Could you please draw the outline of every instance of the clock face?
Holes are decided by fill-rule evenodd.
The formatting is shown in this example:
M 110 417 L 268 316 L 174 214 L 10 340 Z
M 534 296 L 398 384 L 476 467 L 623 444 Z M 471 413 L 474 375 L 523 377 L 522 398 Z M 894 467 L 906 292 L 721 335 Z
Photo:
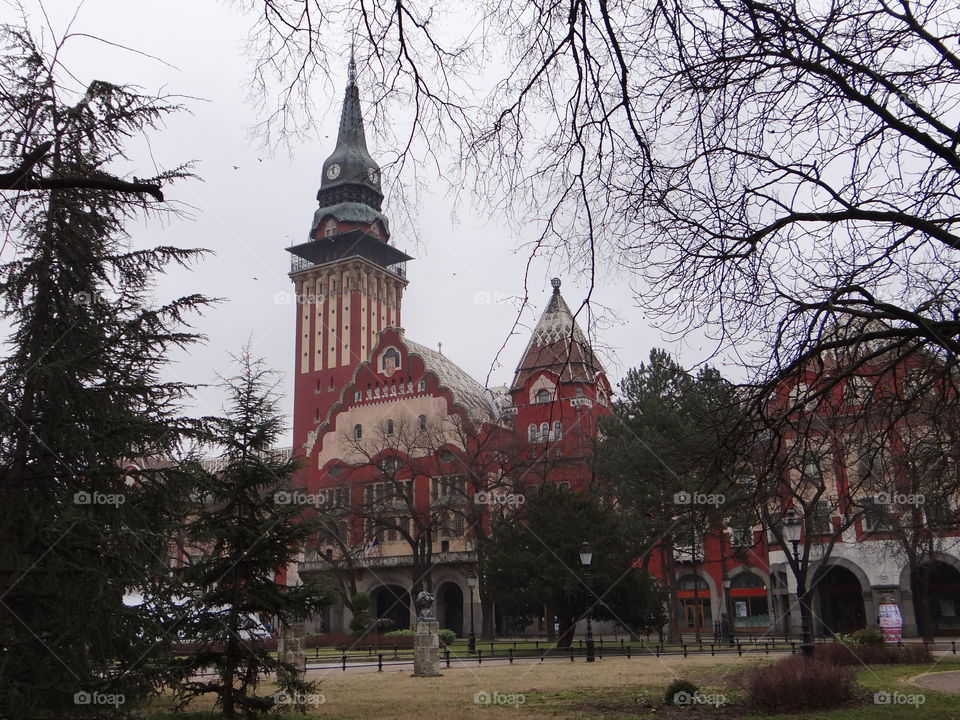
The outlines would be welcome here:
M 378 168 L 368 168 L 368 177 L 371 182 L 375 183 L 379 182 L 380 174 Z
M 332 180 L 337 178 L 340 174 L 341 169 L 339 164 L 334 163 L 328 167 L 327 172 L 327 177 Z

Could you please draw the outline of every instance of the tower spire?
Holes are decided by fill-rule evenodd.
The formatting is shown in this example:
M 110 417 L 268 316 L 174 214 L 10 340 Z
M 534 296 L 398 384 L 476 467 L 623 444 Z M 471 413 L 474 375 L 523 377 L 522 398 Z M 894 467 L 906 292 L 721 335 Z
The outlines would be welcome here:
M 347 69 L 347 79 L 336 146 L 333 152 L 323 164 L 321 183 L 317 198 L 322 208 L 345 202 L 353 202 L 368 205 L 379 212 L 383 196 L 380 181 L 380 168 L 370 155 L 366 145 L 364 126 L 360 103 L 359 90 L 356 83 L 356 68 L 353 41 Z

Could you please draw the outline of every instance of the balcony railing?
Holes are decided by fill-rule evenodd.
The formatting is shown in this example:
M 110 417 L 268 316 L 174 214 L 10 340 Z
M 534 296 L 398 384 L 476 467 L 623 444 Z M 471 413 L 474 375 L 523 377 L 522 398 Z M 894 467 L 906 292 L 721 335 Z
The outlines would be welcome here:
M 355 559 L 353 563 L 357 568 L 380 568 L 413 566 L 413 559 L 412 555 L 380 556 L 363 557 Z M 433 565 L 439 565 L 465 563 L 475 563 L 477 559 L 476 551 L 462 551 L 435 552 L 432 557 Z M 298 572 L 323 572 L 331 569 L 331 563 L 324 560 L 305 560 L 299 563 Z
M 294 273 L 309 269 L 318 266 L 318 264 L 296 255 L 291 255 L 290 273 Z M 404 279 L 407 277 L 406 262 L 402 262 L 384 267 L 385 270 Z

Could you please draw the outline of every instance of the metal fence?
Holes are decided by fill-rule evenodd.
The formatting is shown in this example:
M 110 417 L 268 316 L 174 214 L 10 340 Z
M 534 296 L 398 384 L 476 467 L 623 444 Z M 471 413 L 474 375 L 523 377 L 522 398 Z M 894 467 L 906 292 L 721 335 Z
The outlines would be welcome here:
M 603 640 L 595 639 L 595 655 L 599 659 L 606 657 L 688 657 L 692 655 L 733 655 L 744 656 L 769 655 L 773 653 L 796 653 L 801 645 L 798 639 L 738 641 L 732 644 L 715 642 L 685 643 L 674 645 L 654 643 Z M 531 643 L 522 641 L 509 642 L 491 642 L 478 644 L 476 652 L 471 653 L 459 648 L 441 648 L 441 661 L 448 667 L 469 663 L 481 665 L 485 662 L 505 661 L 512 665 L 515 661 L 574 660 L 587 657 L 585 642 L 581 639 L 568 648 L 563 648 L 547 643 L 534 642 L 534 647 L 525 647 Z M 328 649 L 317 648 L 315 654 L 307 657 L 308 663 L 315 667 L 339 667 L 343 670 L 375 667 L 381 673 L 385 665 L 390 666 L 413 664 L 413 648 L 365 646 L 361 648 L 341 649 L 332 654 Z M 957 640 L 934 643 L 914 643 L 925 645 L 929 650 L 957 654 Z M 832 640 L 820 640 L 816 644 L 832 643 Z

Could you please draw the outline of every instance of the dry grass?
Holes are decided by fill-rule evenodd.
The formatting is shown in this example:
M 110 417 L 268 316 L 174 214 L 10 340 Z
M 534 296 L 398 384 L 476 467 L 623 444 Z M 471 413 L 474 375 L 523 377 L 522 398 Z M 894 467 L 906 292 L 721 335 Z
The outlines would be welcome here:
M 531 698 L 520 708 L 509 705 L 501 707 L 474 704 L 474 697 L 477 692 L 532 695 L 569 693 L 572 689 L 623 688 L 661 688 L 679 676 L 720 682 L 724 672 L 744 665 L 744 659 L 732 656 L 717 657 L 608 659 L 589 665 L 581 661 L 574 663 L 555 662 L 443 669 L 443 678 L 411 678 L 409 670 L 369 674 L 345 674 L 338 671 L 310 673 L 310 677 L 320 681 L 325 703 L 309 710 L 311 715 L 349 720 L 362 720 L 386 717 L 426 720 L 506 720 L 536 720 L 556 717 L 544 704 Z
M 653 658 L 611 658 L 588 664 L 579 659 L 574 663 L 563 661 L 518 663 L 514 665 L 473 665 L 440 669 L 444 676 L 436 678 L 413 678 L 411 665 L 378 673 L 343 672 L 339 670 L 310 671 L 307 678 L 319 682 L 324 703 L 307 707 L 307 716 L 340 720 L 380 720 L 385 717 L 425 720 L 540 720 L 584 716 L 575 709 L 584 698 L 591 706 L 597 702 L 597 690 L 610 689 L 610 694 L 647 690 L 652 691 L 651 698 L 659 698 L 664 687 L 678 677 L 689 679 L 701 686 L 725 686 L 748 666 L 774 658 L 743 658 L 727 655 Z M 479 705 L 474 702 L 475 694 L 481 692 L 526 696 L 523 705 Z M 192 702 L 188 710 L 199 711 L 212 709 L 213 695 Z M 270 695 L 276 688 L 265 679 L 256 690 L 258 695 Z M 150 707 L 151 714 L 169 710 L 169 703 L 159 700 Z M 600 711 L 589 716 L 624 717 L 622 712 L 604 713 Z

